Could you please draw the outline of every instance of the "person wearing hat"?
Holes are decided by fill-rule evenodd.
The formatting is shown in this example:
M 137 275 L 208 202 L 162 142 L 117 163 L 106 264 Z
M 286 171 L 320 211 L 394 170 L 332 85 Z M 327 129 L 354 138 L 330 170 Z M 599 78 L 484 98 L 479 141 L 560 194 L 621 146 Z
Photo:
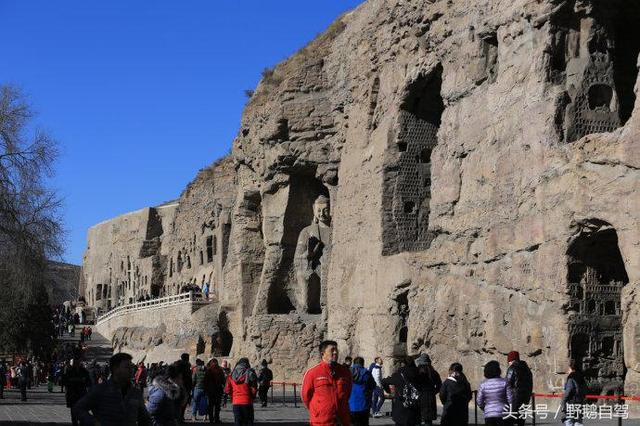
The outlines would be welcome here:
M 523 405 L 529 404 L 533 388 L 533 384 L 532 373 L 529 367 L 525 361 L 520 360 L 519 352 L 515 351 L 510 351 L 507 357 L 509 365 L 506 375 L 507 384 L 510 389 L 513 396 L 512 408 L 511 412 L 518 412 Z M 525 419 L 519 417 L 511 422 L 513 425 L 522 426 L 525 424 Z
M 423 423 L 427 426 L 431 426 L 433 421 L 437 418 L 437 413 L 436 396 L 440 390 L 442 383 L 441 378 L 437 371 L 433 368 L 430 358 L 427 354 L 422 354 L 415 360 L 415 364 L 418 369 L 419 381 L 421 383 L 420 394 L 420 410 Z

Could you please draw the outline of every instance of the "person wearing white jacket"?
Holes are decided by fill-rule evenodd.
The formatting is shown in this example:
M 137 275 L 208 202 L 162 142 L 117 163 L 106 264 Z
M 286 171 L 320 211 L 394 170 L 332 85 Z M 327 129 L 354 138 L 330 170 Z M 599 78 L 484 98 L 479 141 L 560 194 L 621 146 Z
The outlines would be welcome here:
M 381 357 L 376 357 L 375 362 L 370 365 L 369 369 L 374 380 L 376 385 L 375 389 L 373 391 L 371 408 L 373 417 L 382 417 L 380 410 L 384 402 L 384 391 L 382 385 L 382 379 L 383 375 L 382 370 L 383 361 Z

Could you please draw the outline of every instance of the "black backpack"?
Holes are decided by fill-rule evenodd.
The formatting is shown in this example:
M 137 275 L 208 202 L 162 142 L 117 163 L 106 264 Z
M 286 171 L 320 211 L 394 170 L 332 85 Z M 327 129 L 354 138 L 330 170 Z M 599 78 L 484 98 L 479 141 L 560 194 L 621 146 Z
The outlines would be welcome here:
M 404 407 L 410 409 L 417 407 L 419 405 L 420 395 L 418 390 L 411 382 L 407 381 L 403 374 L 400 373 L 404 383 L 399 393 L 399 399 Z

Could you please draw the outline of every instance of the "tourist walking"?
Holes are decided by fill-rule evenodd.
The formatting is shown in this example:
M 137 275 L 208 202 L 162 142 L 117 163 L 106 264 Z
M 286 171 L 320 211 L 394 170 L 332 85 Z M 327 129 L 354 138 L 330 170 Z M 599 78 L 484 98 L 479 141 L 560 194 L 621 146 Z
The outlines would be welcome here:
M 220 414 L 222 394 L 223 394 L 226 381 L 226 377 L 223 370 L 218 364 L 217 359 L 211 359 L 205 374 L 205 390 L 208 400 L 208 414 L 210 423 L 216 424 L 220 422 Z
M 264 358 L 261 363 L 261 367 L 258 374 L 258 393 L 262 406 L 263 407 L 267 407 L 267 400 L 269 388 L 271 387 L 271 383 L 273 380 L 273 375 L 272 371 L 268 367 L 267 361 Z
M 180 412 L 180 421 L 184 423 L 184 415 L 185 411 L 191 400 L 191 394 L 193 387 L 191 365 L 189 361 L 189 353 L 182 353 L 180 360 L 176 363 L 181 370 L 183 381 L 183 388 L 186 398 L 183 402 Z
M 301 396 L 305 406 L 309 411 L 311 425 L 335 425 L 338 420 L 344 426 L 348 426 L 350 422 L 349 399 L 351 393 L 352 379 L 350 370 L 338 363 L 338 350 L 336 341 L 327 340 L 320 343 L 319 350 L 321 359 L 320 363 L 308 370 L 303 377 Z
M 208 410 L 205 389 L 205 375 L 206 373 L 204 363 L 201 359 L 196 359 L 196 365 L 192 375 L 193 390 L 192 405 L 192 417 L 194 421 L 197 421 L 197 415 L 199 414 L 205 416 Z
M 27 365 L 26 361 L 22 360 L 17 370 L 18 382 L 21 394 L 21 401 L 27 401 L 27 389 L 29 378 L 29 369 Z
M 251 367 L 247 358 L 241 358 L 236 365 L 227 380 L 225 388 L 225 392 L 230 395 L 233 408 L 234 422 L 236 426 L 243 425 L 253 425 L 254 419 L 253 401 L 257 392 L 257 376 L 255 372 Z
M 183 382 L 181 368 L 176 364 L 169 366 L 165 374 L 159 374 L 154 377 L 149 387 L 148 400 L 146 407 L 151 418 L 153 426 L 177 426 L 182 404 L 182 386 Z
M 422 422 L 425 426 L 432 426 L 433 420 L 437 420 L 437 413 L 436 396 L 439 392 L 442 385 L 441 377 L 436 370 L 432 366 L 430 357 L 426 354 L 422 354 L 415 360 L 415 364 L 418 369 L 419 381 L 422 385 L 419 389 L 420 395 L 420 406 Z
M 77 417 L 82 424 L 94 425 L 97 421 L 101 426 L 140 425 L 151 425 L 151 419 L 145 407 L 142 392 L 131 383 L 135 366 L 131 363 L 132 357 L 126 353 L 118 353 L 111 357 L 109 363 L 111 377 L 107 381 L 92 388 L 89 393 L 79 400 L 73 408 Z
M 468 426 L 468 405 L 472 398 L 472 393 L 470 385 L 466 377 L 463 373 L 463 366 L 459 363 L 453 363 L 449 369 L 449 375 L 442 385 L 439 396 L 443 407 L 440 426 Z
M 484 367 L 484 379 L 480 385 L 477 395 L 477 405 L 484 411 L 485 424 L 490 425 L 501 425 L 508 424 L 503 420 L 506 416 L 505 407 L 513 402 L 512 390 L 508 387 L 506 379 L 501 377 L 501 370 L 498 361 L 492 360 L 487 363 Z
M 563 411 L 563 423 L 567 426 L 582 426 L 583 415 L 581 409 L 572 408 L 572 406 L 582 406 L 585 402 L 585 397 L 588 392 L 587 384 L 576 360 L 571 359 L 569 365 L 569 373 L 565 383 L 562 403 Z
M 225 385 L 227 379 L 231 374 L 231 370 L 229 366 L 229 362 L 227 360 L 223 360 L 221 364 L 221 370 L 222 368 L 224 375 L 225 373 Z M 222 407 L 226 407 L 228 400 L 229 395 L 225 392 L 223 392 L 222 399 Z
M 373 391 L 377 385 L 371 375 L 370 371 L 364 367 L 364 359 L 361 357 L 356 357 L 353 361 L 351 369 L 352 379 L 352 387 L 349 399 L 350 418 L 352 426 L 369 426 L 369 412 L 371 405 Z
M 80 357 L 76 356 L 72 361 L 71 366 L 65 373 L 62 378 L 62 380 L 66 388 L 65 396 L 67 408 L 71 408 L 83 397 L 87 394 L 91 384 L 90 374 L 82 365 L 80 361 Z M 75 426 L 79 425 L 77 416 L 72 409 L 71 412 L 71 417 L 72 425 Z
M 403 366 L 389 377 L 382 380 L 383 387 L 386 392 L 391 393 L 391 386 L 395 388 L 392 404 L 392 419 L 396 425 L 407 426 L 415 426 L 421 423 L 420 389 L 424 386 L 423 378 L 419 375 L 419 371 L 411 357 L 407 357 Z
M 383 373 L 382 371 L 383 361 L 381 357 L 376 357 L 373 363 L 370 365 L 369 370 L 376 385 L 375 389 L 373 391 L 371 408 L 373 417 L 377 418 L 382 416 L 380 410 L 384 402 L 384 390 L 382 385 L 382 381 Z
M 515 351 L 510 351 L 507 358 L 509 365 L 506 375 L 507 384 L 511 390 L 513 397 L 512 407 L 510 411 L 518 413 L 523 405 L 529 404 L 533 390 L 533 379 L 531 370 L 525 361 L 520 360 L 519 352 Z M 525 421 L 524 416 L 517 416 L 518 418 L 512 421 L 513 425 L 521 426 L 525 425 Z
M 135 385 L 144 392 L 145 387 L 147 386 L 147 382 L 148 372 L 143 362 L 140 362 L 136 371 L 134 378 Z

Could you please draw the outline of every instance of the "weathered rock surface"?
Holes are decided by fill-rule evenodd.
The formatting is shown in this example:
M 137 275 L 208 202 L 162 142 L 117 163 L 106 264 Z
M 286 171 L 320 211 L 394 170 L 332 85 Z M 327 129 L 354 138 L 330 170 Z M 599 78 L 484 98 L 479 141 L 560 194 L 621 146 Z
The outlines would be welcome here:
M 60 262 L 48 261 L 48 284 L 46 287 L 50 305 L 59 305 L 66 301 L 76 300 L 79 294 L 79 290 L 81 273 L 81 266 Z
M 369 361 L 377 354 L 392 362 L 405 355 L 428 351 L 441 373 L 454 361 L 461 361 L 475 386 L 482 377 L 482 365 L 492 358 L 504 362 L 508 351 L 518 349 L 534 370 L 536 389 L 547 390 L 561 384 L 570 356 L 582 360 L 594 389 L 606 392 L 624 382 L 627 389 L 640 384 L 637 293 L 640 277 L 640 144 L 640 113 L 635 105 L 640 9 L 634 2 L 585 0 L 518 0 L 444 1 L 371 0 L 337 20 L 324 34 L 266 75 L 246 107 L 232 154 L 235 164 L 236 197 L 230 208 L 230 234 L 219 301 L 234 339 L 230 356 L 273 359 L 277 377 L 294 377 L 315 360 L 314 347 L 324 337 L 338 340 L 343 354 L 362 355 Z M 332 221 L 331 255 L 326 282 L 322 284 L 322 314 L 306 317 L 295 311 L 295 248 L 300 231 L 312 222 L 312 203 L 320 194 L 330 197 Z

